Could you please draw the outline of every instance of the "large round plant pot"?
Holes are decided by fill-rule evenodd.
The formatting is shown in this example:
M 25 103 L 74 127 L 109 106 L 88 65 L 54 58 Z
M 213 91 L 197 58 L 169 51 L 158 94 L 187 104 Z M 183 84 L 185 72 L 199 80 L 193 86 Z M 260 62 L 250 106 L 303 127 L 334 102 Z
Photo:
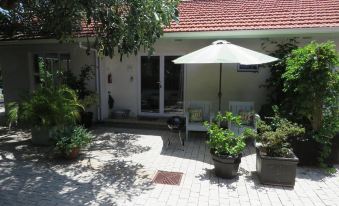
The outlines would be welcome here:
M 259 179 L 262 184 L 274 185 L 294 187 L 295 184 L 296 170 L 298 162 L 298 158 L 293 154 L 293 157 L 289 158 L 278 157 L 274 157 L 266 156 L 262 154 L 259 147 L 256 147 L 256 171 L 258 175 Z
M 299 161 L 298 165 L 303 166 L 314 166 L 318 165 L 318 158 L 320 155 L 320 150 L 319 143 L 312 139 L 307 139 L 303 140 L 295 140 L 291 141 L 291 144 L 294 154 L 298 157 Z
M 86 128 L 90 128 L 92 126 L 93 120 L 93 112 L 85 112 L 81 113 L 81 124 Z
M 218 177 L 230 179 L 236 177 L 237 175 L 238 170 L 240 162 L 241 162 L 241 154 L 238 155 L 238 157 L 222 156 L 216 155 L 212 150 L 211 153 L 215 168 L 215 173 Z
M 338 134 L 332 139 L 332 143 L 331 154 L 329 158 L 330 163 L 333 164 L 339 164 L 339 134 Z
M 43 127 L 33 127 L 31 130 L 32 139 L 31 140 L 33 144 L 38 145 L 45 146 L 49 146 L 53 145 L 53 128 Z

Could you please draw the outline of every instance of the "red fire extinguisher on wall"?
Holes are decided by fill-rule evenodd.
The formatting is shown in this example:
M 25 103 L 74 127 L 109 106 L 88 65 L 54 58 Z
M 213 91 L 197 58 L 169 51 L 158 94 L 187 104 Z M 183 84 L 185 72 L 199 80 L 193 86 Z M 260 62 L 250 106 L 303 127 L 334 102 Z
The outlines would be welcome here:
M 112 82 L 112 74 L 110 72 L 108 75 L 108 83 L 111 84 Z

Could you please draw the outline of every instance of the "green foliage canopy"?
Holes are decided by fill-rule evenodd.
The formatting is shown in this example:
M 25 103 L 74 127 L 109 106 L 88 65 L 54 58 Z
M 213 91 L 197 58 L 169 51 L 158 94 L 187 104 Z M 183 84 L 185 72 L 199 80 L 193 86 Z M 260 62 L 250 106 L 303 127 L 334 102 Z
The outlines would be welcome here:
M 0 0 L 0 36 L 7 38 L 11 38 L 21 36 L 27 37 L 36 36 L 51 38 L 55 38 L 62 41 L 68 41 L 74 39 L 78 31 L 82 29 L 81 27 L 93 28 L 95 34 L 95 38 L 93 47 L 99 50 L 103 54 L 112 58 L 116 50 L 121 55 L 129 55 L 135 53 L 142 47 L 151 51 L 154 43 L 163 33 L 163 29 L 169 25 L 174 20 L 178 21 L 178 13 L 177 6 L 180 0 L 60 0 L 56 1 L 46 0 Z M 94 34 L 88 33 L 85 37 L 91 36 Z
M 256 136 L 256 140 L 262 144 L 261 147 L 268 156 L 275 157 L 290 157 L 294 155 L 291 152 L 291 146 L 288 142 L 293 138 L 303 136 L 305 133 L 305 129 L 297 124 L 291 122 L 284 118 L 281 118 L 278 111 L 276 106 L 274 110 L 275 114 L 270 124 L 265 123 L 265 122 L 260 120 L 258 123 L 258 133 Z
M 291 109 L 294 114 L 307 118 L 311 126 L 311 131 L 309 131 L 309 135 L 322 145 L 319 161 L 322 166 L 326 167 L 325 163 L 324 163 L 331 152 L 331 140 L 339 131 L 339 104 L 338 100 L 339 96 L 339 71 L 334 69 L 339 63 L 338 54 L 335 48 L 335 44 L 332 42 L 319 43 L 313 42 L 304 47 L 294 50 L 291 55 L 287 60 L 287 66 L 286 71 L 283 75 L 284 83 L 284 90 L 288 99 L 292 106 Z
M 8 112 L 8 118 L 10 125 L 13 123 L 19 122 L 36 127 L 60 127 L 77 124 L 76 123 L 80 116 L 79 112 L 84 110 L 83 105 L 79 101 L 76 92 L 64 85 L 55 84 L 53 75 L 46 71 L 43 65 L 40 65 L 40 73 L 41 83 L 32 93 L 27 95 L 24 99 L 18 102 L 9 102 L 6 109 Z
M 58 129 L 55 133 L 56 145 L 56 149 L 57 149 L 61 152 L 68 154 L 74 149 L 80 149 L 87 146 L 92 140 L 93 139 L 93 135 L 88 131 L 84 128 L 80 126 L 74 126 L 72 127 L 64 127 L 60 129 Z
M 272 56 L 279 58 L 279 61 L 269 64 L 271 74 L 269 78 L 268 78 L 263 86 L 268 90 L 267 99 L 268 103 L 262 106 L 260 113 L 262 117 L 269 116 L 275 115 L 272 109 L 272 106 L 277 105 L 280 110 L 288 110 L 284 113 L 289 113 L 288 108 L 285 108 L 286 100 L 285 102 L 286 95 L 283 90 L 284 86 L 284 80 L 282 77 L 286 70 L 286 63 L 287 59 L 291 53 L 294 49 L 298 48 L 297 46 L 298 42 L 296 38 L 292 38 L 280 41 L 269 40 L 262 42 L 262 48 L 268 52 Z
M 207 127 L 207 131 L 209 135 L 208 143 L 212 151 L 217 155 L 223 156 L 224 155 L 235 157 L 242 152 L 245 147 L 245 139 L 243 135 L 237 135 L 233 132 L 231 130 L 220 127 L 220 122 L 226 121 L 239 126 L 241 123 L 241 116 L 235 116 L 230 112 L 226 112 L 224 115 L 219 112 L 213 122 L 205 122 L 205 126 Z
M 284 89 L 290 101 L 293 102 L 293 112 L 296 114 L 307 117 L 311 123 L 313 130 L 316 131 L 321 128 L 323 119 L 323 109 L 326 108 L 335 106 L 337 108 L 337 103 L 339 92 L 339 82 L 338 71 L 334 71 L 334 67 L 339 63 L 337 51 L 333 42 L 328 42 L 319 44 L 315 42 L 312 42 L 304 47 L 294 50 L 291 55 L 287 60 L 287 66 L 286 71 L 283 75 L 284 83 Z

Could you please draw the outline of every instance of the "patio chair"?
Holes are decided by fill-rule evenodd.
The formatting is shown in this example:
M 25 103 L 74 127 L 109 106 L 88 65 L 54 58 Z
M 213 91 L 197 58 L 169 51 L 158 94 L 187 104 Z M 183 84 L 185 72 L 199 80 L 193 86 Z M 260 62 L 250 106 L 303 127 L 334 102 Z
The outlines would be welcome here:
M 235 115 L 240 115 L 242 118 L 242 125 L 238 126 L 234 124 L 228 123 L 228 125 L 229 129 L 238 135 L 244 132 L 245 129 L 248 128 L 255 130 L 256 130 L 256 121 L 260 118 L 258 114 L 255 113 L 254 108 L 254 102 L 248 102 L 234 101 L 230 101 L 229 104 L 229 111 L 233 113 Z
M 210 110 L 211 112 L 211 103 L 207 101 L 192 101 L 187 104 L 186 111 L 186 140 L 188 139 L 190 131 L 207 132 L 207 128 L 203 125 L 204 121 L 211 121 L 212 116 Z

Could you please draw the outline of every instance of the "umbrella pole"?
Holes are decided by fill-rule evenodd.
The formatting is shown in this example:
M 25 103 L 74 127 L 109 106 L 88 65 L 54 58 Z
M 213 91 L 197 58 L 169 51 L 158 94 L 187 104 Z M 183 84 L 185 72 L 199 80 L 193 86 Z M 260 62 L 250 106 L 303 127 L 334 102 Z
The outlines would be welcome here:
M 221 99 L 222 95 L 221 91 L 221 87 L 222 73 L 222 65 L 220 62 L 219 75 L 219 91 L 218 95 L 219 99 L 219 106 L 218 110 L 220 113 L 221 109 Z

